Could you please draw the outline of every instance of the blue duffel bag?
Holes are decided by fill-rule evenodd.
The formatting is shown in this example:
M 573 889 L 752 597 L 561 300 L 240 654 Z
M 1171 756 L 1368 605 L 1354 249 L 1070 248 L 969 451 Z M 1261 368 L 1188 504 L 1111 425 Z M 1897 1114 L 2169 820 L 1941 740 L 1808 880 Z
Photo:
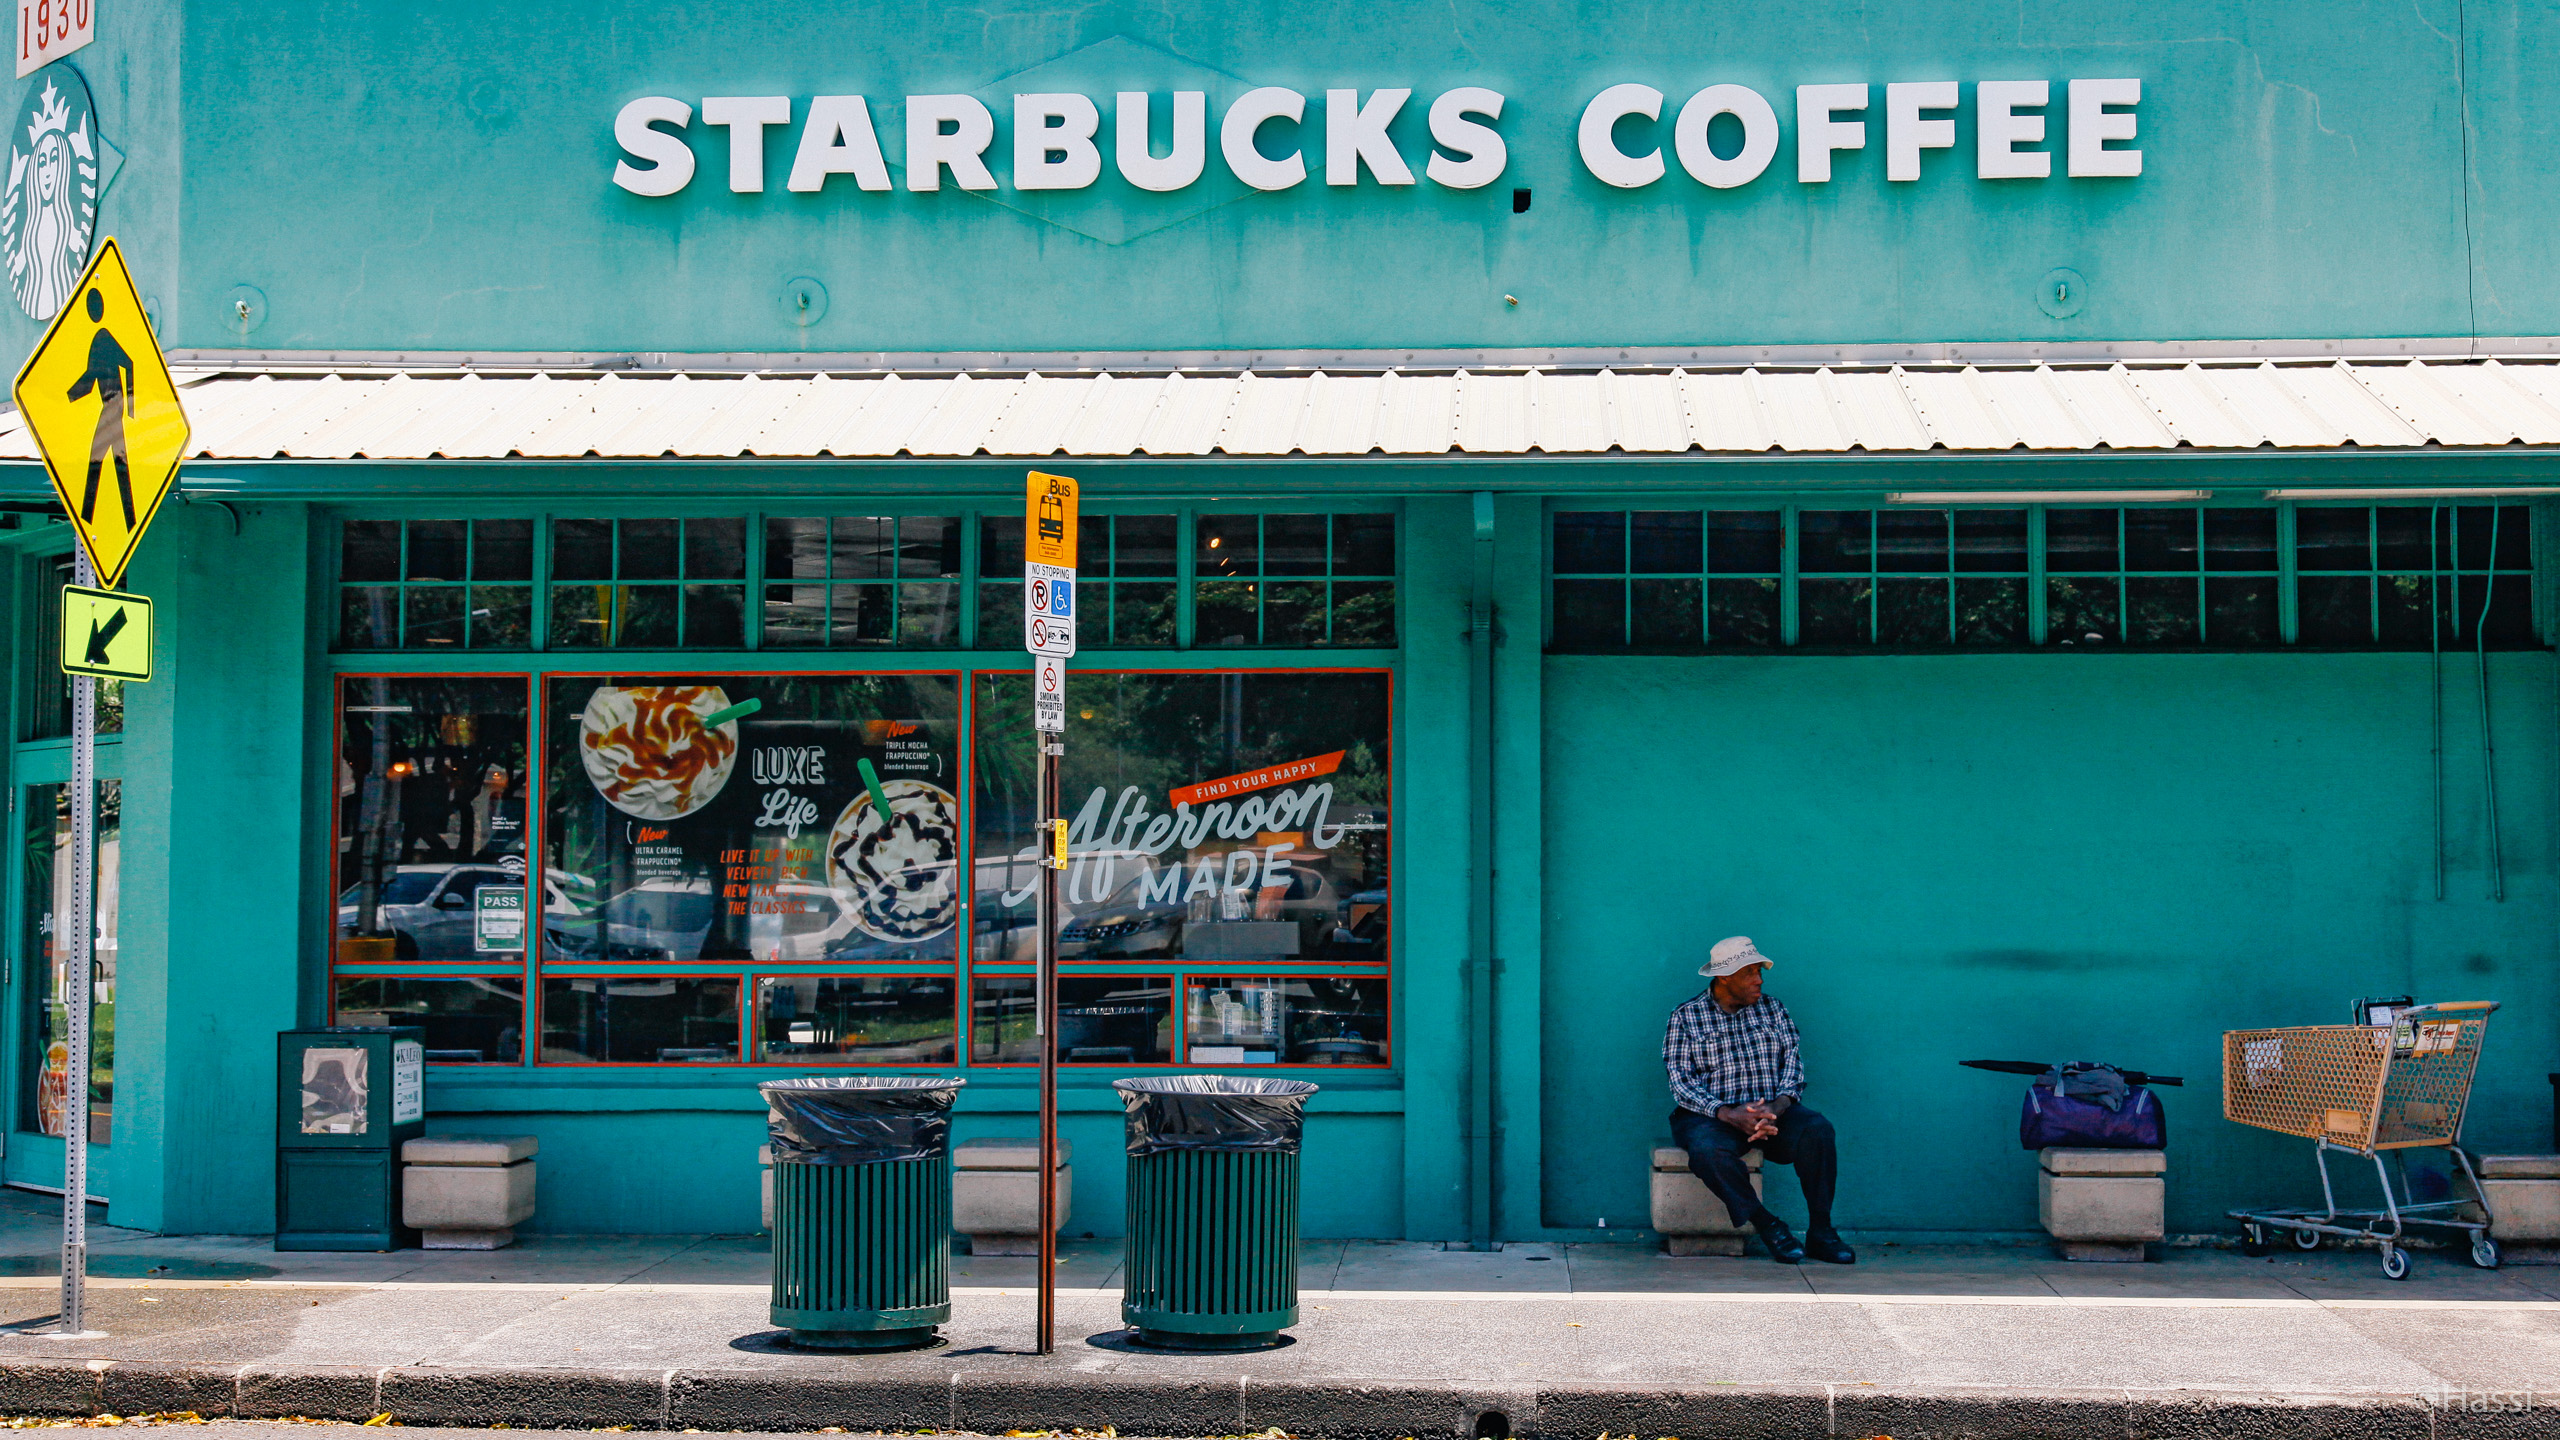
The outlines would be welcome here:
M 2155 1094 L 2146 1086 L 2133 1084 L 2116 1067 L 2082 1062 L 2055 1066 L 2036 1079 L 2025 1096 L 2019 1135 L 2024 1149 L 2066 1148 L 2165 1149 L 2166 1117 Z

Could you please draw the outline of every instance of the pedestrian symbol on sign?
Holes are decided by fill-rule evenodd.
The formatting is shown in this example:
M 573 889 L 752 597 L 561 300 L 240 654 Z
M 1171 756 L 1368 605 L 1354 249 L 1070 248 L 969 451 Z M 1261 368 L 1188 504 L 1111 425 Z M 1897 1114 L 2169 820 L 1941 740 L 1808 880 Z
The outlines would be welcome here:
M 79 400 L 96 390 L 101 406 L 89 452 L 80 516 L 84 523 L 92 520 L 103 465 L 111 459 L 126 530 L 135 529 L 136 519 L 124 422 L 134 414 L 134 361 L 103 321 L 106 306 L 102 293 L 92 286 L 86 293 L 85 306 L 89 320 L 97 325 L 89 347 L 87 368 L 67 392 L 66 399 Z

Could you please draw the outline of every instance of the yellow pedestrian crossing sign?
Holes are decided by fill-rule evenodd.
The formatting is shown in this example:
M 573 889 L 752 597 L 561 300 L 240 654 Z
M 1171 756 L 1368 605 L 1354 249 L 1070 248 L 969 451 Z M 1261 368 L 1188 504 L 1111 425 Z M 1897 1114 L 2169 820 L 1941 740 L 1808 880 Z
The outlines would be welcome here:
M 62 593 L 61 665 L 64 672 L 135 681 L 149 681 L 152 671 L 152 602 L 145 596 L 79 586 L 64 586 Z
M 17 376 L 12 395 L 42 454 L 59 497 L 103 586 L 116 586 L 160 505 L 173 486 L 190 433 L 174 384 L 115 239 L 107 237 Z

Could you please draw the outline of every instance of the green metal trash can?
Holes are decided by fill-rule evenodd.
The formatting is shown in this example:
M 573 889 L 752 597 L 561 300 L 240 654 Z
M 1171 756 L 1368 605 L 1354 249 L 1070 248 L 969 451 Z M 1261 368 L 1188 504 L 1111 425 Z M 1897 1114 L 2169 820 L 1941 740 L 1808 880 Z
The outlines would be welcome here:
M 842 1350 L 893 1349 L 926 1343 L 949 1316 L 949 1264 L 952 1209 L 948 1117 L 960 1078 L 824 1077 L 764 1082 L 759 1087 L 769 1106 L 774 1188 L 772 1323 L 789 1330 L 794 1344 Z
M 1301 1140 L 1304 1103 L 1319 1087 L 1307 1081 L 1186 1075 L 1115 1081 L 1127 1113 L 1127 1237 L 1123 1316 L 1139 1343 L 1179 1349 L 1246 1349 L 1270 1344 L 1299 1320 L 1297 1285 Z

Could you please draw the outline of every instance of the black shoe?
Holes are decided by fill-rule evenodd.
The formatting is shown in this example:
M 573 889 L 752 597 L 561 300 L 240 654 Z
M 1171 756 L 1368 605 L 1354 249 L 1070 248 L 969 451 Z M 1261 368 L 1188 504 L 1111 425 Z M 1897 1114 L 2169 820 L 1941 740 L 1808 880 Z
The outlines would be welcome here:
M 1775 1215 L 1768 1215 L 1751 1222 L 1768 1250 L 1772 1259 L 1778 1263 L 1792 1265 L 1802 1263 L 1807 1251 L 1790 1228 Z
M 1836 1231 L 1826 1226 L 1809 1230 L 1802 1247 L 1802 1253 L 1822 1262 L 1839 1265 L 1850 1265 L 1856 1263 L 1855 1253 L 1840 1237 Z

